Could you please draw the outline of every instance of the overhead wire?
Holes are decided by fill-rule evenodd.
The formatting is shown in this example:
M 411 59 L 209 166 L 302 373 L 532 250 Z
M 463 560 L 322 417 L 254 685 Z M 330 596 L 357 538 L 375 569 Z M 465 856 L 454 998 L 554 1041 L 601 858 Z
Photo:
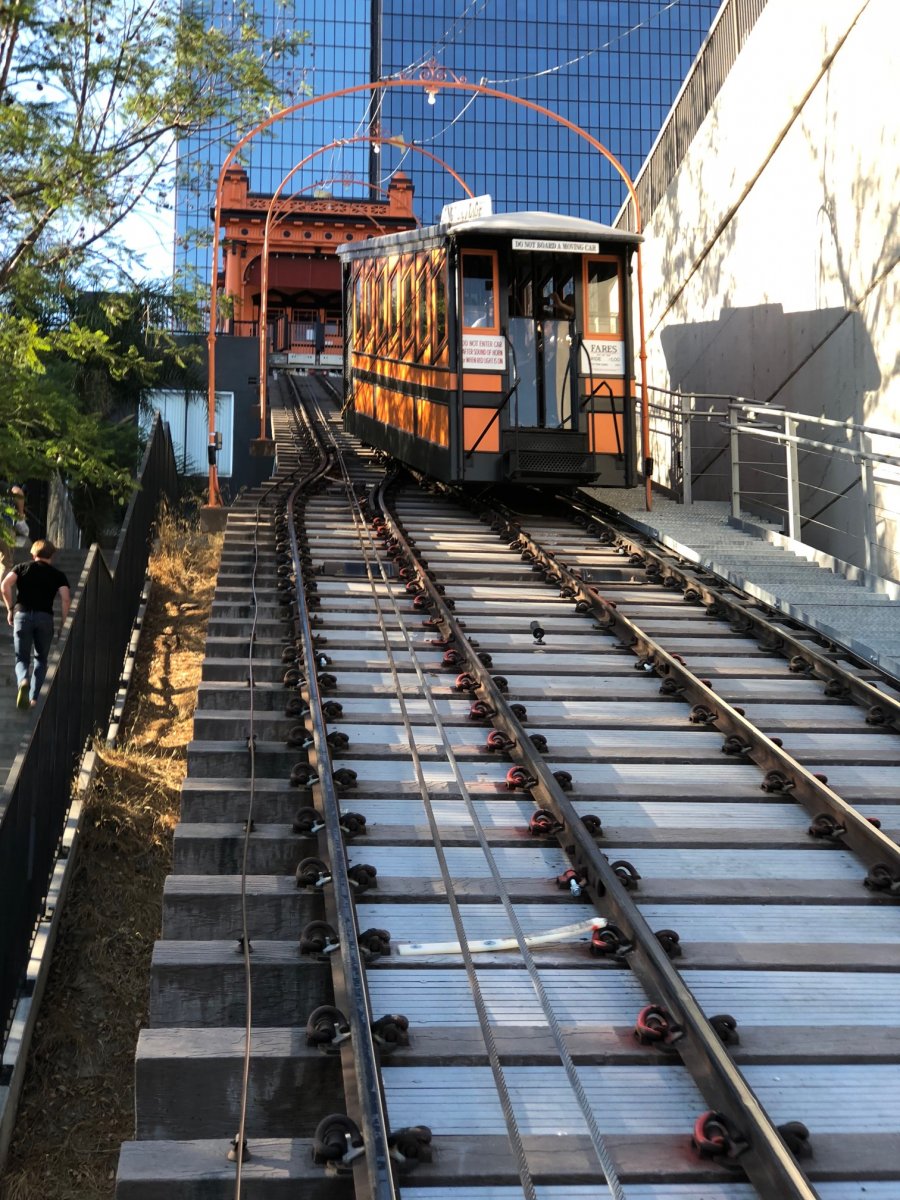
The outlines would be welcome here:
M 388 79 L 401 77 L 424 66 L 431 58 L 435 58 L 444 51 L 456 35 L 468 22 L 482 13 L 491 0 L 471 0 L 433 45 L 430 52 L 422 55 L 388 77 Z M 384 91 L 379 89 L 369 94 L 362 116 L 357 123 L 353 136 L 357 136 L 366 128 L 377 128 L 384 99 Z M 464 115 L 478 97 L 474 93 L 466 101 L 459 113 L 441 130 L 429 137 L 417 140 L 415 144 L 423 145 L 435 142 Z M 379 182 L 382 187 L 400 170 L 412 151 L 406 147 L 395 165 L 389 170 L 379 175 Z M 344 146 L 338 146 L 331 151 L 332 161 L 337 154 L 343 154 Z
M 424 54 L 404 69 L 410 71 L 425 65 L 432 58 L 436 59 L 454 40 L 458 33 L 464 29 L 467 23 L 480 15 L 487 7 L 491 0 L 470 0 L 462 12 L 432 45 L 430 52 Z M 477 9 L 480 2 L 481 8 Z
M 663 14 L 679 6 L 683 0 L 671 0 L 647 18 L 636 23 L 607 41 L 559 64 L 537 71 L 504 78 L 487 78 L 482 81 L 489 86 L 507 85 L 555 74 L 568 69 L 589 58 L 606 50 L 629 37 L 643 28 L 648 27 Z
M 502 78 L 483 76 L 478 80 L 480 84 L 493 87 L 518 83 L 562 72 L 595 55 L 601 53 L 643 29 L 648 27 L 667 12 L 679 6 L 683 0 L 669 0 L 648 17 L 630 26 L 605 42 L 565 61 L 539 71 Z M 459 112 L 448 122 L 430 136 L 416 139 L 416 145 L 425 145 L 440 141 L 451 128 L 463 117 L 480 97 L 476 92 L 469 95 Z M 456 33 L 455 27 L 450 26 L 435 44 L 431 57 L 444 54 Z M 398 77 L 422 67 L 427 63 L 429 57 L 424 55 L 388 78 Z M 468 10 L 475 7 L 479 0 L 473 0 L 456 21 L 461 26 L 484 10 L 489 0 L 485 0 L 480 11 L 468 16 Z M 407 149 L 392 170 L 381 177 L 382 185 L 401 167 L 411 152 Z

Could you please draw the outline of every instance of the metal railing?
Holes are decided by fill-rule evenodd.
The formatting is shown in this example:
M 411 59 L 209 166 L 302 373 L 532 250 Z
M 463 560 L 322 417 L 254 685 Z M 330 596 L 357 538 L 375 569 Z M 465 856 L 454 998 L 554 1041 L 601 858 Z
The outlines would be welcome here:
M 656 206 L 660 203 L 753 27 L 768 0 L 727 0 L 720 10 L 635 180 L 635 184 L 645 228 Z M 612 223 L 617 227 L 635 231 L 635 217 L 633 202 L 628 198 Z
M 891 533 L 900 495 L 900 430 L 806 414 L 734 396 L 686 393 L 651 387 L 650 413 L 656 460 L 670 463 L 669 490 L 687 506 L 695 499 L 728 499 L 735 521 L 748 512 L 779 523 L 787 536 L 877 575 L 897 580 L 900 566 L 900 550 Z
M 113 703 L 146 572 L 152 532 L 161 496 L 176 496 L 176 469 L 168 428 L 156 417 L 110 567 L 96 544 L 91 547 L 81 575 L 59 656 L 51 664 L 28 743 L 15 759 L 0 799 L 0 1046 L 6 1042 L 11 1015 L 22 986 L 34 936 L 43 914 L 48 888 L 70 804 L 74 772 L 88 738 L 106 721 Z

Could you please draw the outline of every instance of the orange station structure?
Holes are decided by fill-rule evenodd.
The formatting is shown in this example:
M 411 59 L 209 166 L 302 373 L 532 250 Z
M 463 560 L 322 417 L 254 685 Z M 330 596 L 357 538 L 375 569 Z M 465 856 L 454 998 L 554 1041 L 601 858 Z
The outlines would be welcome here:
M 334 251 L 342 243 L 414 228 L 418 222 L 413 212 L 413 185 L 406 175 L 399 171 L 392 177 L 384 200 L 339 199 L 324 194 L 279 196 L 270 226 L 267 319 L 270 366 L 317 366 L 334 369 L 342 365 L 343 320 L 340 263 Z M 222 247 L 225 267 L 219 270 L 220 301 L 218 326 L 220 333 L 257 337 L 260 305 L 261 271 L 266 219 L 273 196 L 249 191 L 248 175 L 242 167 L 230 167 L 225 174 L 222 201 Z

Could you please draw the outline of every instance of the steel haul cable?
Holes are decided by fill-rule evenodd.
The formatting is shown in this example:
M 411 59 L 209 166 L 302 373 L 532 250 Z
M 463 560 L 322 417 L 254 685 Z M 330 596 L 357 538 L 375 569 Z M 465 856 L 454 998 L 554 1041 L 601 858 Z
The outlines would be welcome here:
M 370 1193 L 377 1200 L 395 1200 L 397 1194 L 393 1177 L 387 1117 L 373 1031 L 373 1019 L 361 954 L 360 939 L 348 870 L 346 849 L 340 824 L 340 806 L 329 769 L 332 760 L 316 670 L 314 666 L 307 673 L 309 713 L 315 745 L 319 794 L 332 875 L 330 895 L 333 902 L 341 945 L 341 957 L 333 967 L 339 971 L 342 986 L 350 1002 L 348 1013 L 351 1030 L 349 1045 L 352 1052 Z M 297 597 L 300 625 L 307 665 L 316 663 L 315 643 L 298 575 Z M 328 479 L 334 456 L 325 453 L 324 445 L 304 407 L 300 410 L 303 414 L 309 438 L 315 442 L 320 464 L 313 476 L 320 481 Z M 298 559 L 298 531 L 292 514 L 296 488 L 288 500 L 292 517 L 289 527 L 295 563 Z
M 241 940 L 245 985 L 245 1024 L 239 1108 L 239 1126 L 229 1156 L 235 1163 L 235 1178 L 234 1199 L 240 1200 L 243 1180 L 243 1167 L 246 1155 L 246 1121 L 249 1092 L 249 1080 L 252 1050 L 252 979 L 251 950 L 247 904 L 247 870 L 256 788 L 255 695 L 254 655 L 259 617 L 259 599 L 257 589 L 257 579 L 259 571 L 259 536 L 262 507 L 274 495 L 284 488 L 288 480 L 300 474 L 299 461 L 298 466 L 283 479 L 279 479 L 266 490 L 257 502 L 254 515 L 253 560 L 251 575 L 251 601 L 253 612 L 248 659 L 249 713 L 248 751 L 250 758 L 249 796 L 242 848 L 240 891 L 241 915 Z
M 584 1117 L 611 1195 L 617 1200 L 625 1200 L 625 1193 L 602 1135 L 541 979 L 479 817 L 440 718 L 428 683 L 397 603 L 390 590 L 388 577 L 372 535 L 366 526 L 342 458 L 340 460 L 348 492 L 355 507 L 354 519 L 373 594 L 373 599 L 409 743 L 411 756 L 432 834 L 448 900 L 488 1051 L 519 1165 L 520 1176 L 526 1196 L 531 1200 L 535 1196 L 534 1187 L 493 1036 L 465 933 L 437 822 L 430 799 L 402 690 L 395 658 L 386 629 L 380 599 L 375 591 L 370 556 L 374 556 L 378 566 L 420 685 L 443 743 L 446 757 L 453 772 L 516 939 L 533 987 L 544 1011 L 566 1073 Z M 360 524 L 366 530 L 367 547 L 360 531 Z

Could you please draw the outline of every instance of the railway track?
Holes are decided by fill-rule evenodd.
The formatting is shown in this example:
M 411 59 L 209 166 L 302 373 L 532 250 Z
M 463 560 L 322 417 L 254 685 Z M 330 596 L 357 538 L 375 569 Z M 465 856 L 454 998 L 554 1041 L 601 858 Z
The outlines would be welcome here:
M 371 458 L 335 455 L 336 414 L 311 393 L 306 407 L 330 436 L 280 414 L 280 481 L 229 521 L 161 940 L 154 958 L 150 1019 L 137 1056 L 137 1139 L 122 1150 L 119 1200 L 158 1196 L 401 1196 L 406 1200 L 501 1200 L 615 1195 L 644 1200 L 900 1197 L 900 1055 L 898 990 L 897 707 L 892 691 L 859 665 L 599 521 L 587 501 L 546 514 L 463 508 L 455 498 L 387 480 Z

